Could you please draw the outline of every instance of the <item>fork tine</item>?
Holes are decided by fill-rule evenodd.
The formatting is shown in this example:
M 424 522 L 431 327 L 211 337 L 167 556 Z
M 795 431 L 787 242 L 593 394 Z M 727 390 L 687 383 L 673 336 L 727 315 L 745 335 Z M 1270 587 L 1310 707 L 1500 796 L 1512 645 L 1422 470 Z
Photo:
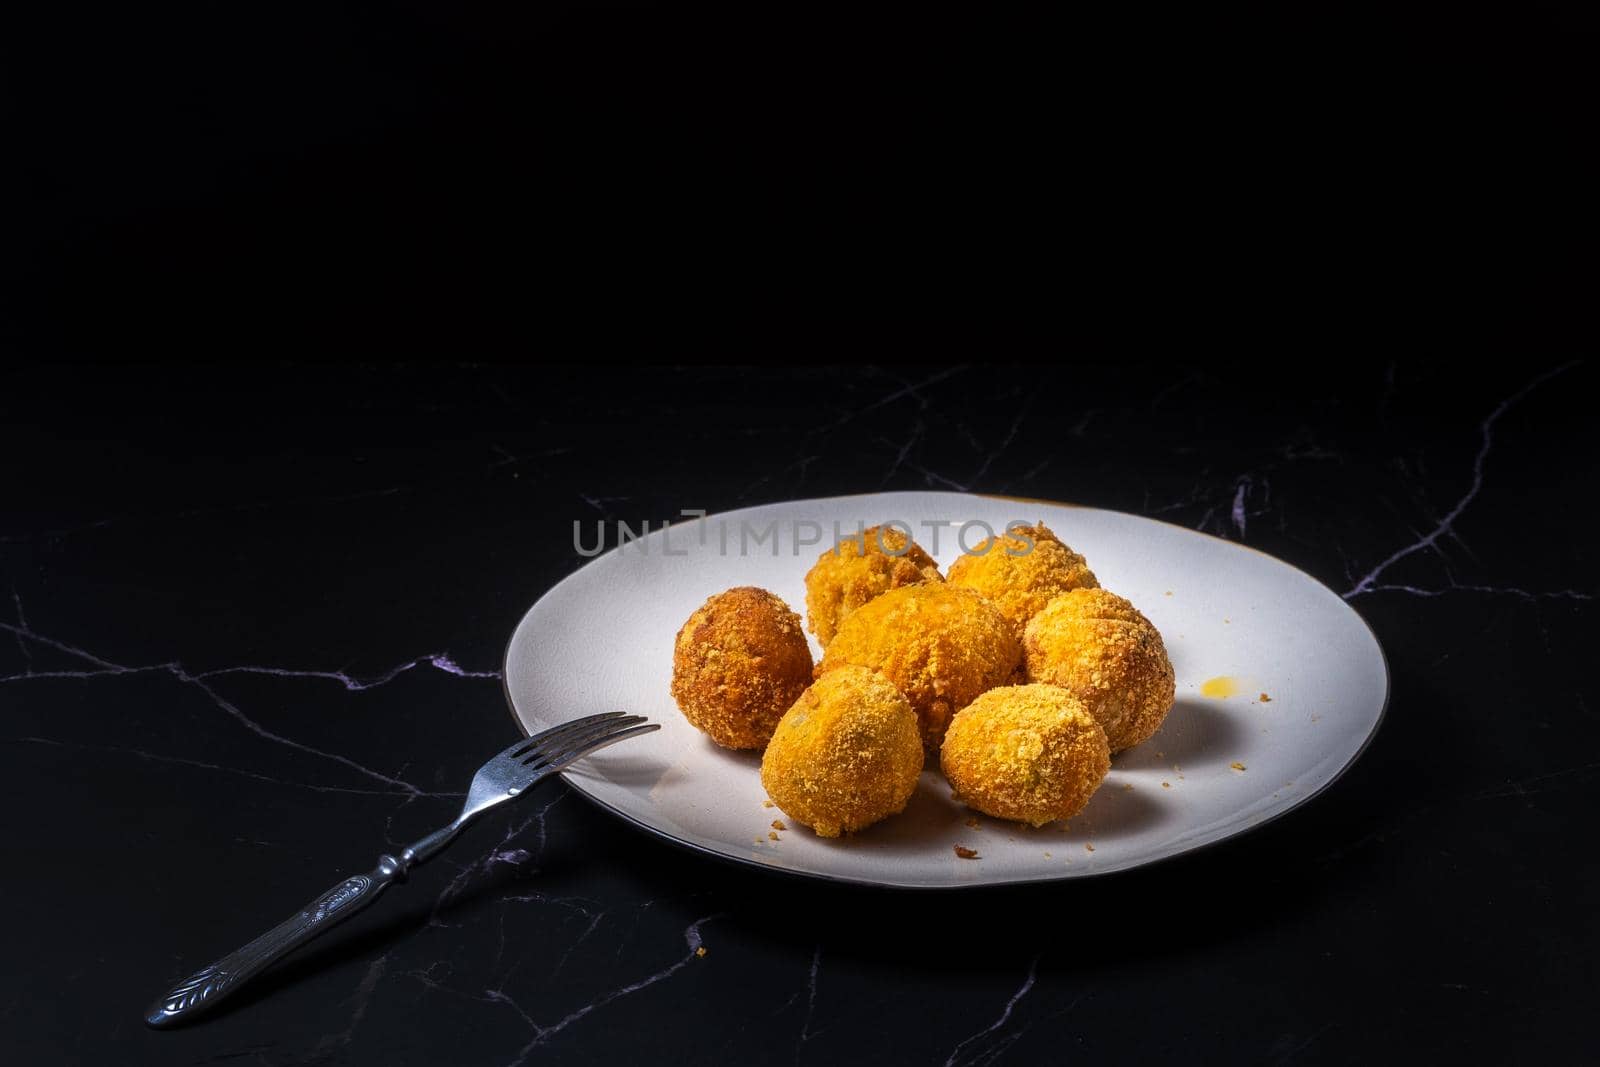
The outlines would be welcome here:
M 521 759 L 538 746 L 585 729 L 594 724 L 623 717 L 625 713 L 617 711 L 588 716 L 566 722 L 529 736 L 508 747 L 500 755 L 506 758 Z
M 575 761 L 610 745 L 629 738 L 660 729 L 660 723 L 645 722 L 625 729 L 607 733 L 558 754 L 547 763 L 538 767 L 536 777 L 540 779 L 561 770 Z
M 602 713 L 584 716 L 561 723 L 534 734 L 525 739 L 526 744 L 536 745 L 544 743 L 551 739 L 580 730 L 586 729 L 596 724 L 621 718 L 627 714 L 622 711 L 610 711 Z
M 546 743 L 542 743 L 518 761 L 525 766 L 533 766 L 549 762 L 561 753 L 584 745 L 594 738 L 610 732 L 647 722 L 644 716 L 628 715 L 589 726 L 581 730 L 564 734 Z

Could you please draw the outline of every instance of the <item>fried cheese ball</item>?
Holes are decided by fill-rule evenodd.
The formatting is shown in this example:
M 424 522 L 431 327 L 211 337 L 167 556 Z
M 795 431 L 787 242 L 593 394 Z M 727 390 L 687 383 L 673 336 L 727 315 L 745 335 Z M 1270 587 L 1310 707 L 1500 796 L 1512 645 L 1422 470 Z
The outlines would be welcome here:
M 841 539 L 835 547 L 823 553 L 805 577 L 806 590 L 807 626 L 824 648 L 830 643 L 844 619 L 852 612 L 890 589 L 929 582 L 943 581 L 935 562 L 923 549 L 899 530 L 888 526 L 873 526 L 859 535 Z
M 849 664 L 879 671 L 904 694 L 916 714 L 929 758 L 936 757 L 951 715 L 986 690 L 1005 683 L 1020 661 L 1021 647 L 1012 626 L 994 606 L 972 590 L 939 583 L 895 588 L 862 606 L 846 618 L 817 668 L 817 676 Z
M 1004 534 L 980 542 L 951 565 L 947 581 L 953 585 L 970 588 L 991 600 L 1012 623 L 1020 634 L 1030 618 L 1045 607 L 1055 596 L 1075 589 L 1098 587 L 1098 582 L 1083 557 L 1066 545 L 1043 523 L 1025 527 L 1009 527 Z
M 675 639 L 671 693 L 688 721 L 721 746 L 737 749 L 759 749 L 765 746 L 779 720 L 810 683 L 813 666 L 811 652 L 797 616 L 778 596 L 756 587 L 737 587 L 710 597 L 685 623 Z
M 916 717 L 905 697 L 883 677 L 865 668 L 851 667 L 828 672 L 807 688 L 780 721 L 764 754 L 760 778 L 769 796 L 783 812 L 825 838 L 856 831 L 903 810 L 914 792 L 925 760 Z
M 1079 698 L 1106 732 L 1112 752 L 1118 752 L 1149 739 L 1161 726 L 1175 699 L 1175 674 L 1159 632 L 1129 601 L 1102 588 L 1073 590 L 1054 599 L 1027 623 L 1024 633 L 1024 664 L 1029 682 L 1061 685 Z
M 938 760 L 959 801 L 989 816 L 1040 825 L 1080 814 L 1110 769 L 1110 749 L 1105 732 L 1078 698 L 1055 685 L 1013 685 L 987 691 L 954 715 Z
M 1067 690 L 1052 685 L 1032 684 L 992 689 L 955 714 L 941 748 L 941 766 L 958 799 L 986 815 L 1038 825 L 1072 817 L 1082 810 L 1108 773 L 1111 753 L 1104 731 L 1081 702 Z

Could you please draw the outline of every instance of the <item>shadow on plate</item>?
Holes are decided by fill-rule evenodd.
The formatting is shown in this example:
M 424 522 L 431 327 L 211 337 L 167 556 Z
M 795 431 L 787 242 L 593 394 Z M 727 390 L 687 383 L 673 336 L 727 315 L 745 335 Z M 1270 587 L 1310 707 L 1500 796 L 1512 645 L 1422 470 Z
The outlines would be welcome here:
M 1105 842 L 1137 834 L 1160 820 L 1164 810 L 1162 803 L 1149 789 L 1128 789 L 1113 777 L 1104 782 L 1081 813 L 1069 821 L 1074 833 L 1085 831 L 1097 841 Z
M 985 830 L 1010 834 L 1051 834 L 1063 830 L 1063 823 L 1054 822 L 1038 828 L 986 816 L 954 799 L 951 788 L 940 772 L 924 772 L 916 791 L 903 812 L 854 834 L 834 839 L 817 838 L 823 845 L 847 849 L 860 847 L 902 849 L 921 854 L 930 842 L 971 843 L 972 833 Z M 1113 778 L 1105 782 L 1082 813 L 1068 821 L 1073 835 L 1082 836 L 1086 831 L 1102 842 L 1137 834 L 1160 820 L 1164 809 L 1159 797 L 1152 796 L 1149 790 L 1128 790 Z
M 675 774 L 689 774 L 682 759 L 672 763 L 662 754 L 652 753 L 641 748 L 623 754 L 615 750 L 594 761 L 598 766 L 588 767 L 581 762 L 565 773 L 568 777 L 581 783 L 587 780 L 608 782 L 622 787 L 653 789 L 661 785 Z M 731 750 L 716 744 L 703 735 L 700 739 L 702 748 L 695 758 L 728 763 L 753 776 L 759 775 L 762 753 L 755 750 Z
M 601 768 L 589 767 L 579 763 L 563 773 L 578 783 L 605 781 L 632 788 L 654 788 L 672 772 L 672 765 L 662 759 L 645 756 L 628 756 L 607 760 Z
M 1130 770 L 1170 769 L 1172 765 L 1200 767 L 1220 762 L 1226 764 L 1238 758 L 1237 751 L 1245 736 L 1246 727 L 1237 714 L 1230 714 L 1216 701 L 1184 697 L 1177 700 L 1161 729 L 1148 741 L 1113 758 L 1113 769 Z
M 758 773 L 762 762 L 763 754 L 762 750 L 748 749 L 737 750 L 726 748 L 715 743 L 708 737 L 702 736 L 700 739 L 705 757 L 748 769 L 750 773 Z

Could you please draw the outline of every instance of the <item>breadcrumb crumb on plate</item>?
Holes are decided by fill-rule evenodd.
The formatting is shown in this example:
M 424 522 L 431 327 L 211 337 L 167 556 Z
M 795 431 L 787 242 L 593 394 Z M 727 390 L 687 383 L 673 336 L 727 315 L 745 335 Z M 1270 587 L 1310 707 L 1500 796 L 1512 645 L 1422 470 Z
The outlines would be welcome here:
M 647 715 L 661 730 L 603 750 L 571 766 L 562 776 L 574 792 L 645 831 L 711 856 L 798 875 L 863 884 L 911 888 L 966 887 L 1088 877 L 1149 864 L 1237 835 L 1277 817 L 1327 787 L 1359 755 L 1380 721 L 1388 687 L 1382 654 L 1366 625 L 1340 596 L 1294 568 L 1252 549 L 1143 517 L 1093 509 L 948 493 L 918 492 L 779 503 L 671 526 L 587 561 L 538 600 L 517 627 L 504 663 L 505 688 L 523 730 L 534 731 L 595 712 L 622 710 Z M 1092 829 L 1095 853 L 1044 859 L 1039 838 L 1020 828 L 983 824 L 982 862 L 952 862 L 951 828 L 973 834 L 936 766 L 924 769 L 904 811 L 847 836 L 825 840 L 797 826 L 790 812 L 769 811 L 757 827 L 782 814 L 783 841 L 751 845 L 749 814 L 773 799 L 759 781 L 760 751 L 723 749 L 685 720 L 670 696 L 674 634 L 715 594 L 744 586 L 768 590 L 798 613 L 806 600 L 805 575 L 834 534 L 891 521 L 902 522 L 946 574 L 962 553 L 954 533 L 964 524 L 1044 523 L 1085 560 L 1102 587 L 1131 603 L 1161 635 L 1175 676 L 1177 700 L 1155 737 L 1115 755 L 1107 781 L 1073 822 L 1076 841 Z M 1258 703 L 1259 682 L 1230 700 L 1203 699 L 1198 686 L 1218 675 L 1271 681 L 1270 706 Z M 508 588 L 525 587 L 532 570 L 507 574 Z M 990 534 L 973 525 L 965 540 L 972 546 Z M 1337 788 L 1316 803 L 1341 804 Z M 937 522 L 943 532 L 936 546 L 929 532 Z M 808 636 L 813 658 L 823 650 Z

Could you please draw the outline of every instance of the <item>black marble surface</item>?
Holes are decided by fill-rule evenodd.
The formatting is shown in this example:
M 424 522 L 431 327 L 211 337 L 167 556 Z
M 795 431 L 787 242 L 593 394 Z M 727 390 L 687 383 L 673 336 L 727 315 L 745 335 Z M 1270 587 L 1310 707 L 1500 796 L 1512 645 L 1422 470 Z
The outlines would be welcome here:
M 5 805 L 0 1053 L 11 1064 L 928 1063 L 1142 1062 L 1592 1061 L 1597 916 L 1592 814 L 1600 794 L 1600 700 L 1593 677 L 1596 581 L 1594 368 L 1531 353 L 1496 360 L 1483 372 L 1286 358 L 1272 368 L 1146 367 L 751 370 L 421 366 L 19 370 L 0 378 L 0 795 Z M 643 519 L 805 496 L 926 487 L 1004 492 L 1131 511 L 1240 541 L 1299 565 L 1343 594 L 1379 634 L 1394 676 L 1388 719 L 1366 756 L 1320 798 L 1261 831 L 1150 871 L 1055 886 L 935 895 L 860 890 L 775 877 L 691 856 L 620 824 L 555 783 L 471 836 L 209 1022 L 170 1034 L 146 1031 L 140 1009 L 169 982 L 248 939 L 323 888 L 449 818 L 476 763 L 515 737 L 496 679 L 504 642 L 527 605 L 581 562 L 571 548 L 574 519 Z

